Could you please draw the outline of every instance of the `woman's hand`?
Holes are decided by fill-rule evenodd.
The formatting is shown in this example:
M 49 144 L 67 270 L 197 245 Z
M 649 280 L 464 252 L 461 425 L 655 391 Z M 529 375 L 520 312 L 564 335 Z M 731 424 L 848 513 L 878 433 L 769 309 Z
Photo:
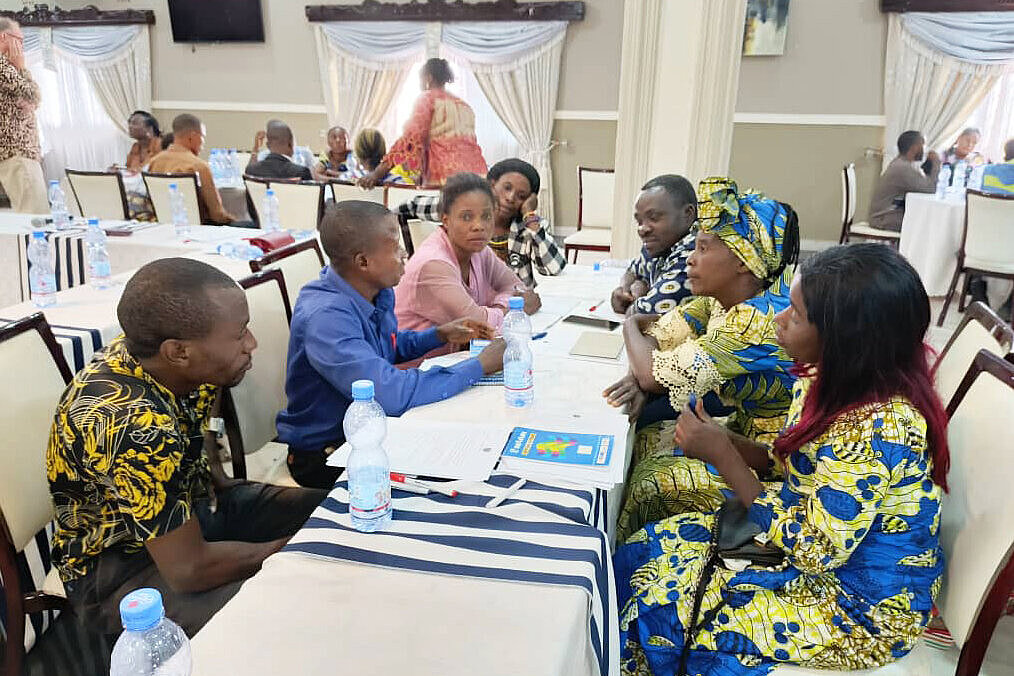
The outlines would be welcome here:
M 686 456 L 700 459 L 715 466 L 717 460 L 727 453 L 737 454 L 724 427 L 715 423 L 705 410 L 702 397 L 695 397 L 696 408 L 691 408 L 690 403 L 684 406 L 677 421 L 674 440 L 677 446 Z
M 356 180 L 356 184 L 360 187 L 366 189 L 372 189 L 379 183 L 382 177 L 378 175 L 376 170 Z
M 623 411 L 628 414 L 628 418 L 632 423 L 639 417 L 647 398 L 645 393 L 639 386 L 634 375 L 629 373 L 621 379 L 603 391 L 603 395 L 611 406 L 618 408 L 623 407 Z
M 636 326 L 637 331 L 644 335 L 648 328 L 659 319 L 659 315 L 655 314 L 638 314 L 630 314 L 624 322 L 630 325 Z
M 536 291 L 530 288 L 526 288 L 517 294 L 524 298 L 524 312 L 528 315 L 533 315 L 542 307 L 541 299 Z

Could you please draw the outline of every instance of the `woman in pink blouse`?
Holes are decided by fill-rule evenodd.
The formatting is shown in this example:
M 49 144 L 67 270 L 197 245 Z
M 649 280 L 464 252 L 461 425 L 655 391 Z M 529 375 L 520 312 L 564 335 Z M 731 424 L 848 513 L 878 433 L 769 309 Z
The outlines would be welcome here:
M 417 330 L 443 324 L 452 319 L 467 317 L 485 322 L 497 330 L 502 324 L 510 296 L 520 293 L 525 296 L 525 312 L 534 314 L 542 303 L 534 291 L 525 289 L 516 275 L 488 246 L 493 231 L 494 197 L 488 181 L 476 174 L 458 173 L 449 178 L 442 190 L 440 202 L 441 226 L 421 244 L 407 264 L 405 273 L 396 289 L 396 312 L 399 328 Z M 452 351 L 448 346 L 442 352 Z

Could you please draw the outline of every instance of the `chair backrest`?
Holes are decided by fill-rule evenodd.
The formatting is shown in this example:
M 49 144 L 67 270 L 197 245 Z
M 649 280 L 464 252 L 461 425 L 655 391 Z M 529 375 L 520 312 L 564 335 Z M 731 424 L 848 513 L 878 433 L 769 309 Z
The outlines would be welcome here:
M 169 184 L 176 183 L 182 195 L 189 223 L 193 225 L 201 224 L 203 220 L 201 203 L 198 196 L 198 179 L 196 173 L 158 173 L 142 172 L 142 176 L 155 213 L 156 220 L 161 223 L 172 223 L 172 211 L 169 196 Z
M 1014 195 L 993 194 L 969 189 L 966 192 L 966 206 L 965 227 L 962 248 L 962 257 L 972 268 L 1007 273 L 1014 273 Z
M 236 435 L 230 434 L 230 449 L 235 456 L 256 451 L 276 437 L 275 417 L 286 405 L 285 382 L 291 308 L 282 271 L 277 269 L 263 271 L 238 281 L 246 291 L 250 321 L 248 326 L 258 343 L 251 368 L 240 383 L 229 390 Z
M 853 225 L 857 204 L 857 186 L 855 164 L 851 162 L 845 166 L 845 173 L 847 180 L 847 192 L 848 202 L 847 221 L 849 226 Z
M 412 255 L 419 248 L 421 244 L 439 228 L 440 224 L 429 221 L 425 221 L 414 219 L 409 219 L 407 223 L 410 239 L 412 245 L 411 250 Z
M 261 210 L 263 201 L 270 183 L 268 180 L 244 175 L 243 179 L 247 192 L 248 205 L 251 215 L 254 217 L 258 224 L 262 223 L 262 217 Z
M 14 551 L 19 552 L 54 518 L 46 472 L 46 450 L 55 409 L 72 374 L 46 320 L 40 312 L 0 328 L 0 369 L 7 383 L 31 383 L 30 387 L 0 387 L 0 428 L 5 432 L 0 451 L 0 534 L 9 534 Z
M 279 181 L 272 181 L 269 187 L 274 190 L 279 203 L 279 222 L 282 228 L 295 231 L 306 230 L 316 230 L 322 214 L 324 199 L 324 185 L 316 183 L 290 183 Z
M 387 185 L 386 188 L 386 205 L 391 211 L 396 211 L 399 205 L 421 195 L 432 196 L 440 196 L 440 189 L 430 188 L 420 188 L 408 186 Z
M 324 264 L 324 259 L 318 239 L 314 238 L 294 243 L 271 252 L 259 258 L 250 261 L 251 272 L 257 272 L 268 269 L 278 269 L 283 272 L 285 285 L 288 298 L 294 304 L 300 290 L 307 282 L 317 279 Z
M 934 366 L 937 392 L 945 406 L 950 402 L 969 367 L 979 351 L 984 349 L 1001 356 L 1010 351 L 1014 340 L 1014 331 L 1001 318 L 982 302 L 973 302 L 967 309 L 962 319 L 939 356 Z
M 237 162 L 239 167 L 239 171 L 243 172 L 250 161 L 252 157 L 252 153 L 247 151 L 237 151 L 236 154 Z
M 380 186 L 367 190 L 350 183 L 335 182 L 331 182 L 330 186 L 332 199 L 336 202 L 347 200 L 359 200 L 368 201 L 385 204 L 386 198 L 385 188 Z
M 947 561 L 944 584 L 936 602 L 957 645 L 964 646 L 960 660 L 966 660 L 966 649 L 983 652 L 1014 583 L 1014 528 L 1014 465 L 1012 461 L 1011 422 L 1014 418 L 1014 365 L 986 351 L 981 351 L 974 360 L 949 407 L 948 438 L 951 462 L 948 478 L 949 492 L 944 496 L 941 509 L 941 543 Z M 960 673 L 978 673 L 978 668 L 966 671 L 959 668 Z
M 613 192 L 615 177 L 613 169 L 598 169 L 578 166 L 579 195 L 578 216 L 577 228 L 611 229 L 613 218 Z
M 129 218 L 129 214 L 125 190 L 122 177 L 119 172 L 97 172 L 66 169 L 66 174 L 82 217 L 120 220 Z

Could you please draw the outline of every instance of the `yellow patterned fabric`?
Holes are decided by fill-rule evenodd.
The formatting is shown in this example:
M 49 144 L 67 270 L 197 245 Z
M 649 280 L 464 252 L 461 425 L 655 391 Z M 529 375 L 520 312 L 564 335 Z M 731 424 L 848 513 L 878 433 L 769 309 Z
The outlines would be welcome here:
M 736 181 L 723 177 L 710 177 L 700 182 L 697 193 L 701 198 L 698 205 L 698 224 L 701 232 L 712 234 L 720 238 L 759 280 L 770 280 L 781 266 L 783 241 L 787 220 L 786 210 L 778 203 L 752 191 L 739 195 Z
M 731 430 L 762 443 L 771 443 L 783 425 L 795 379 L 790 370 L 793 363 L 775 340 L 774 316 L 788 304 L 785 280 L 779 280 L 753 298 L 726 310 L 712 297 L 697 297 L 663 316 L 646 332 L 657 340 L 659 347 L 653 354 L 653 377 L 667 388 L 672 406 L 679 412 L 693 393 L 702 398 L 710 392 L 717 392 L 723 404 L 736 408 L 727 423 Z M 633 464 L 617 526 L 619 542 L 649 522 L 683 512 L 713 509 L 722 503 L 725 484 L 714 470 L 699 460 L 683 457 L 673 444 L 674 422 L 668 421 L 646 426 L 635 438 Z
M 211 499 L 212 491 L 211 475 L 203 450 L 203 436 L 217 388 L 205 385 L 187 397 L 177 397 L 146 372 L 126 350 L 122 336 L 94 355 L 90 363 L 76 375 L 59 402 L 47 449 L 47 473 L 56 513 L 52 556 L 64 582 L 87 574 L 95 556 L 108 549 L 118 549 L 130 555 L 143 549 L 145 541 L 170 532 L 189 520 L 195 500 Z
M 824 433 L 788 457 L 783 482 L 768 484 L 750 508 L 750 517 L 787 556 L 777 567 L 751 566 L 739 573 L 718 564 L 704 585 L 697 633 L 689 639 L 688 673 L 709 676 L 765 675 L 779 662 L 798 663 L 808 667 L 846 671 L 881 666 L 909 652 L 926 624 L 941 581 L 944 560 L 939 545 L 940 488 L 931 481 L 932 464 L 924 419 L 908 401 L 899 397 L 867 405 L 838 418 Z M 622 673 L 674 675 L 684 648 L 684 628 L 690 624 L 694 596 L 713 551 L 714 512 L 690 512 L 648 525 L 633 535 L 613 558 L 620 592 Z M 796 385 L 787 425 L 798 423 L 809 380 Z

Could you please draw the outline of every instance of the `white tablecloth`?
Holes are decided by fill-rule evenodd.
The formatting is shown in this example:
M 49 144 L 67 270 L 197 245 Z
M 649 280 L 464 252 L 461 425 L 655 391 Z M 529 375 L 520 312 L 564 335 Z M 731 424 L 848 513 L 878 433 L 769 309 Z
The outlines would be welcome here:
M 942 296 L 946 294 L 957 264 L 957 255 L 960 248 L 965 212 L 964 201 L 938 199 L 935 194 L 907 193 L 900 243 L 900 251 L 909 261 L 919 274 L 929 296 Z

